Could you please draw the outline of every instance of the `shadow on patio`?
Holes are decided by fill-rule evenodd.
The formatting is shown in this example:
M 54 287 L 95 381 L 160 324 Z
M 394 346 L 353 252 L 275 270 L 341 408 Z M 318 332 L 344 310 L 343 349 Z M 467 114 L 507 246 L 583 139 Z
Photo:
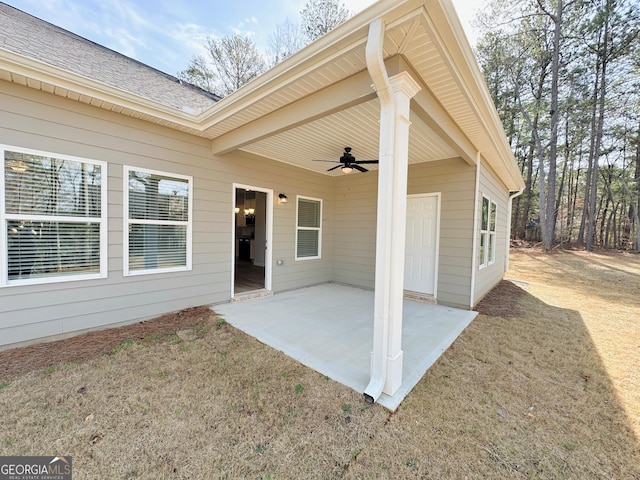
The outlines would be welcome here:
M 228 322 L 237 328 L 319 372 L 361 393 L 369 383 L 373 330 L 374 292 L 344 285 L 328 283 L 243 302 L 217 305 L 213 309 Z M 437 305 L 432 305 L 405 299 L 404 304 L 402 347 L 404 354 L 402 387 L 392 396 L 383 394 L 377 402 L 393 412 L 431 366 L 471 322 L 478 313 Z

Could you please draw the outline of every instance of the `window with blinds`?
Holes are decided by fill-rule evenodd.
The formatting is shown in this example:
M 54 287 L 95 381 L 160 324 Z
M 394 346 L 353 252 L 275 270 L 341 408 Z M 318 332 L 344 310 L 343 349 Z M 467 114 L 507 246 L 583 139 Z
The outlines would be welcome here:
M 484 268 L 494 263 L 495 261 L 496 237 L 496 225 L 497 207 L 496 203 L 491 201 L 488 197 L 483 196 L 480 234 L 479 257 L 479 267 Z
M 321 258 L 321 230 L 322 208 L 322 200 L 297 196 L 297 203 L 296 245 L 296 260 L 315 259 Z
M 106 277 L 106 163 L 0 145 L 3 158 L 2 166 L 3 198 L 1 211 L 3 252 L 1 285 L 19 285 Z
M 192 177 L 134 168 L 125 167 L 125 208 L 126 212 L 124 270 L 124 275 L 167 272 L 191 269 L 191 224 Z

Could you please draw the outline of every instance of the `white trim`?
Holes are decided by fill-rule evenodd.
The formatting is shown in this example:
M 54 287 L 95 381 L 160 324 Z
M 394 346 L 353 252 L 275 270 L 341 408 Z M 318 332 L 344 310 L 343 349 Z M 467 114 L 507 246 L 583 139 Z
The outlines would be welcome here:
M 480 212 L 479 216 L 480 220 L 480 225 L 478 231 L 480 241 L 478 246 L 482 245 L 482 241 L 485 234 L 489 234 L 489 229 L 485 230 L 483 223 L 483 217 L 484 203 L 486 198 L 488 205 L 488 214 L 487 212 L 488 220 L 488 228 L 490 223 L 489 214 L 491 203 L 490 197 L 483 193 L 481 197 Z M 487 242 L 485 243 L 485 247 L 483 251 L 482 259 L 478 259 L 479 262 L 478 269 L 482 270 L 488 266 Z M 475 251 L 475 255 L 479 256 L 479 251 Z
M 496 263 L 497 220 L 498 212 L 498 207 L 497 202 L 493 201 L 491 197 L 483 193 L 482 196 L 482 203 L 480 209 L 482 213 L 484 206 L 484 200 L 488 200 L 487 223 L 487 229 L 483 229 L 482 218 L 482 214 L 480 217 L 480 223 L 479 234 L 481 240 L 486 235 L 485 247 L 483 251 L 483 258 L 479 265 L 479 271 L 487 268 Z M 492 223 L 492 207 L 495 206 L 495 217 Z M 493 242 L 491 239 L 493 235 Z M 476 252 L 477 255 L 480 252 Z
M 7 231 L 5 215 L 5 173 L 4 168 L 5 164 L 4 151 L 6 146 L 2 145 L 2 152 L 0 160 L 0 182 L 2 186 L 2 190 L 0 192 L 0 245 L 2 248 L 0 263 L 0 287 L 5 286 L 8 280 L 8 248 Z
M 489 245 L 490 247 L 487 254 L 488 258 L 487 266 L 495 265 L 496 261 L 497 241 L 497 233 L 498 211 L 498 204 L 489 197 L 489 229 L 488 233 L 489 237 Z M 495 207 L 495 216 L 492 214 L 494 205 Z M 494 220 L 492 222 L 492 215 Z
M 245 184 L 233 183 L 232 185 L 230 207 L 231 242 L 230 281 L 230 298 L 235 298 L 235 248 L 236 240 L 235 217 L 236 190 L 239 189 L 260 192 L 266 194 L 266 227 L 265 238 L 266 242 L 265 261 L 265 271 L 264 288 L 268 291 L 272 290 L 273 233 L 273 213 L 274 193 L 273 189 L 263 188 Z
M 438 288 L 439 262 L 439 253 L 441 229 L 440 225 L 441 213 L 441 192 L 434 192 L 432 193 L 410 194 L 406 198 L 419 198 L 436 197 L 437 204 L 436 207 L 436 236 L 435 253 L 434 276 L 434 288 L 433 295 L 434 299 L 437 299 Z
M 474 200 L 474 208 L 472 240 L 472 265 L 471 276 L 470 297 L 469 302 L 470 308 L 474 307 L 475 286 L 476 278 L 476 273 L 478 269 L 477 257 L 478 239 L 478 215 L 481 205 L 479 206 L 480 185 L 481 167 L 481 156 L 480 152 L 477 152 L 475 185 Z
M 322 247 L 323 225 L 322 219 L 323 215 L 323 200 L 319 198 L 309 197 L 310 196 L 296 195 L 295 240 L 294 246 L 295 250 L 294 260 L 298 261 L 317 260 L 322 258 Z M 298 222 L 298 217 L 299 201 L 300 199 L 319 202 L 320 206 L 319 223 L 319 227 L 299 227 Z M 299 230 L 318 231 L 318 255 L 311 257 L 298 257 L 298 234 Z
M 2 187 L 0 195 L 0 243 L 2 250 L 2 256 L 0 262 L 0 287 L 6 287 L 45 284 L 87 280 L 103 279 L 108 277 L 108 201 L 107 197 L 108 189 L 108 163 L 104 161 L 15 146 L 0 143 L 0 183 Z M 100 166 L 100 217 L 61 216 L 57 215 L 11 214 L 6 213 L 5 184 L 5 154 L 6 150 L 14 152 L 53 158 L 75 162 Z M 99 225 L 99 273 L 84 273 L 14 280 L 8 280 L 8 255 L 7 220 L 27 220 L 48 222 L 93 223 Z
M 193 177 L 191 176 L 149 169 L 126 165 L 123 166 L 123 277 L 188 271 L 192 271 L 193 209 Z M 188 221 L 173 221 L 133 220 L 129 218 L 129 173 L 133 171 L 136 172 L 142 172 L 165 177 L 186 180 L 188 185 Z M 173 267 L 145 269 L 131 271 L 129 263 L 129 225 L 132 224 L 159 225 L 171 225 L 186 226 L 186 237 L 185 266 Z

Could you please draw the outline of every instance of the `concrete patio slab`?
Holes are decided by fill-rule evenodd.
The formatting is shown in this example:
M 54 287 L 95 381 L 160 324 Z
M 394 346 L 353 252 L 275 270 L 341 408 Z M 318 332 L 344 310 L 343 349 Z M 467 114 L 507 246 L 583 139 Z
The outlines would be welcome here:
M 373 329 L 374 295 L 373 291 L 337 284 L 329 283 L 286 292 L 242 302 L 214 305 L 213 310 L 235 327 L 317 371 L 361 393 L 365 390 L 369 382 Z M 402 386 L 392 397 L 384 394 L 376 402 L 395 412 L 402 401 L 418 382 L 427 370 L 453 342 L 475 317 L 478 313 L 439 305 L 433 305 L 405 299 L 404 304 L 402 346 L 404 357 Z

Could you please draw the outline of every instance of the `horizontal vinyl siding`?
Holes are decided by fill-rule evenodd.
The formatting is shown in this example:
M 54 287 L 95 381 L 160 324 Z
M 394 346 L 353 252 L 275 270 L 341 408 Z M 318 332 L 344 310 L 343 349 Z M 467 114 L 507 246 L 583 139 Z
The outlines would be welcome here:
M 468 309 L 471 283 L 473 206 L 475 182 L 475 169 L 459 159 L 411 165 L 409 169 L 408 194 L 434 193 L 441 192 L 440 246 L 438 289 L 438 302 Z M 375 278 L 375 260 L 377 193 L 377 172 L 354 174 L 338 177 L 334 180 L 333 189 L 334 214 L 333 218 L 334 236 L 334 281 L 373 289 Z
M 495 202 L 497 206 L 496 225 L 496 241 L 495 262 L 484 268 L 480 269 L 476 272 L 474 300 L 472 304 L 476 304 L 502 279 L 504 274 L 506 253 L 508 246 L 506 241 L 507 213 L 508 198 L 509 194 L 507 189 L 488 165 L 483 160 L 481 167 L 478 202 L 478 221 L 481 222 L 482 202 L 483 195 L 489 197 L 490 201 Z M 480 233 L 480 225 L 477 224 L 478 236 Z
M 8 344 L 85 330 L 136 322 L 186 307 L 224 302 L 230 300 L 232 257 L 232 194 L 234 182 L 274 190 L 274 215 L 273 290 L 278 291 L 331 280 L 332 271 L 330 178 L 272 161 L 257 160 L 236 155 L 213 158 L 209 141 L 51 95 L 11 84 L 0 83 L 0 143 L 37 150 L 108 162 L 108 278 L 103 279 L 0 288 L 0 345 Z M 191 271 L 123 277 L 123 165 L 193 176 L 193 267 Z M 316 261 L 294 262 L 295 194 L 323 198 L 323 257 Z M 277 194 L 285 192 L 291 201 L 285 205 L 277 205 Z M 276 259 L 285 260 L 282 266 L 276 266 Z
M 222 259 L 229 256 L 219 247 L 210 247 L 230 235 L 230 226 L 217 226 L 214 218 L 199 210 L 199 203 L 194 201 L 193 256 L 193 271 L 126 277 L 122 275 L 123 215 L 123 164 L 194 176 L 194 198 L 209 200 L 215 190 L 200 188 L 199 177 L 214 181 L 217 175 L 211 167 L 209 141 L 186 135 L 46 94 L 3 83 L 0 98 L 2 121 L 0 125 L 0 143 L 107 162 L 108 212 L 108 278 L 27 286 L 11 286 L 0 289 L 0 344 L 6 344 L 100 327 L 129 323 L 183 308 L 211 303 L 228 297 L 230 277 L 229 262 L 221 269 Z M 220 182 L 216 182 L 218 191 L 222 189 Z
M 238 156 L 220 160 L 228 165 L 228 170 L 237 172 L 235 182 L 274 190 L 273 224 L 274 222 L 272 249 L 273 260 L 272 291 L 278 292 L 331 281 L 332 270 L 331 225 L 330 219 L 332 210 L 331 193 L 331 178 L 326 176 L 277 162 L 263 159 L 258 160 L 248 157 Z M 295 261 L 296 219 L 296 199 L 297 195 L 322 199 L 322 235 L 321 258 L 317 259 Z M 278 204 L 278 193 L 284 193 L 288 198 L 288 204 Z M 277 265 L 278 260 L 282 261 L 282 265 Z
M 449 160 L 413 165 L 409 169 L 408 193 L 412 194 L 441 192 L 441 200 L 439 266 L 437 298 L 438 303 L 464 308 L 469 308 L 471 285 L 472 257 L 473 211 L 475 180 L 475 168 L 470 166 L 460 159 Z
M 368 173 L 355 173 L 334 178 L 333 191 L 333 201 L 334 205 L 333 228 L 334 260 L 333 277 L 334 281 L 367 288 L 374 289 L 375 270 L 376 226 L 377 204 L 377 173 L 372 171 Z

